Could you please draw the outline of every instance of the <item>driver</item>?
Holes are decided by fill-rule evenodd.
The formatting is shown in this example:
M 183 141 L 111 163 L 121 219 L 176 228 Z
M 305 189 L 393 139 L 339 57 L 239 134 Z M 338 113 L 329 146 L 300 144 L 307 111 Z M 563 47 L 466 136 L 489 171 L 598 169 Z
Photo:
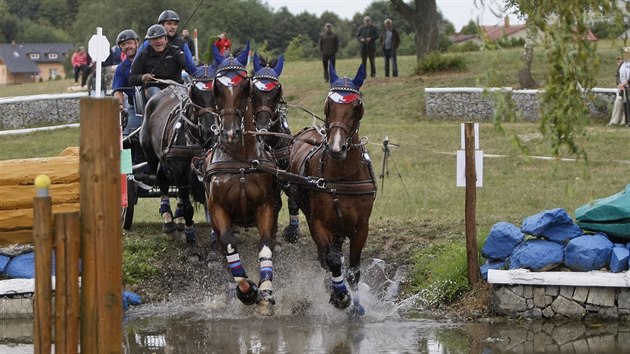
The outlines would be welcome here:
M 156 82 L 156 79 L 165 80 L 170 80 L 183 84 L 181 73 L 186 67 L 185 53 L 181 49 L 168 43 L 166 29 L 161 24 L 154 24 L 147 31 L 146 38 L 149 42 L 149 46 L 136 56 L 131 68 L 130 83 L 135 86 L 144 86 L 146 95 L 148 99 L 161 90 L 167 87 L 168 83 Z M 188 73 L 193 74 L 194 70 Z

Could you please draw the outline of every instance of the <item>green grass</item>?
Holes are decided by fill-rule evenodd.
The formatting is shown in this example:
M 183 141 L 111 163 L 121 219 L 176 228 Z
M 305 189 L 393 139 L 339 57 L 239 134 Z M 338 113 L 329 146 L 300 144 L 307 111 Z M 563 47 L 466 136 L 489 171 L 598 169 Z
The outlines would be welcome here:
M 455 153 L 460 147 L 460 121 L 426 118 L 424 112 L 424 87 L 475 86 L 480 82 L 489 82 L 496 86 L 517 86 L 517 72 L 521 48 L 500 51 L 465 53 L 468 71 L 420 76 L 410 76 L 415 68 L 415 57 L 399 57 L 400 78 L 382 78 L 382 60 L 377 59 L 377 79 L 368 78 L 362 88 L 366 113 L 362 120 L 360 135 L 369 138 L 368 147 L 377 179 L 382 170 L 382 140 L 386 135 L 395 146 L 390 145 L 389 175 L 378 182 L 379 190 L 371 220 L 371 233 L 365 252 L 366 256 L 378 256 L 384 244 L 401 240 L 396 246 L 402 250 L 398 261 L 416 263 L 414 287 L 441 290 L 436 298 L 453 299 L 465 288 L 464 218 L 465 189 L 456 187 L 456 166 Z M 503 220 L 519 225 L 525 217 L 547 209 L 562 207 L 572 214 L 576 208 L 595 199 L 611 195 L 623 189 L 628 182 L 628 162 L 627 145 L 630 129 L 606 127 L 603 122 L 594 121 L 587 129 L 588 135 L 580 139 L 588 155 L 588 163 L 581 161 L 544 160 L 526 156 L 514 143 L 517 136 L 534 156 L 551 156 L 549 146 L 539 133 L 538 124 L 525 122 L 503 123 L 504 133 L 497 131 L 491 123 L 481 122 L 480 127 L 480 146 L 484 153 L 483 187 L 477 190 L 476 216 L 480 244 L 493 224 Z M 286 101 L 320 114 L 329 86 L 323 79 L 319 62 L 287 62 L 281 77 Z M 78 129 L 65 129 L 59 131 L 36 133 L 20 136 L 0 136 L 0 160 L 55 155 L 66 147 L 78 144 Z M 598 81 L 600 87 L 613 87 L 614 58 L 620 43 L 602 42 L 599 47 L 603 65 Z M 155 199 L 144 199 L 137 205 L 134 222 L 157 222 L 157 203 Z M 290 108 L 288 121 L 295 132 L 313 123 L 312 117 L 296 108 Z M 359 59 L 338 60 L 338 75 L 354 77 Z M 539 49 L 533 70 L 536 81 L 543 82 L 545 69 Z M 149 258 L 159 251 L 159 244 L 141 244 L 126 246 L 146 251 Z M 130 280 L 152 272 L 138 262 Z M 287 213 L 281 211 L 280 230 L 287 222 Z M 197 220 L 204 217 L 198 212 Z

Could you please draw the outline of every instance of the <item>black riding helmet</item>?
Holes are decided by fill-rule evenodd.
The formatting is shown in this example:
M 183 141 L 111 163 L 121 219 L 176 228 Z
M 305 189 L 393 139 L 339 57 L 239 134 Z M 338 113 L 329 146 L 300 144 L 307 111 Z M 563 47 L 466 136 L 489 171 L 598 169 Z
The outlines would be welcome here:
M 180 22 L 180 19 L 178 15 L 175 11 L 171 10 L 164 10 L 160 15 L 158 19 L 158 24 L 162 24 L 167 21 L 173 21 Z
M 119 45 L 124 42 L 130 39 L 135 39 L 136 41 L 139 40 L 137 35 L 134 30 L 129 29 L 127 29 L 120 32 L 117 37 L 116 42 Z
M 147 35 L 146 33 L 145 39 L 152 39 L 167 36 L 167 32 L 165 28 L 160 24 L 153 24 L 147 31 Z

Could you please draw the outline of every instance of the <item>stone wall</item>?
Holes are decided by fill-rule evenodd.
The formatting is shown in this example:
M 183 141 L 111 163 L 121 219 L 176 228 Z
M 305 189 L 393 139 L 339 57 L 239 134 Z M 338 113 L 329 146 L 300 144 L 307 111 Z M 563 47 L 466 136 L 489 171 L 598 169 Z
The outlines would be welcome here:
M 0 130 L 4 130 L 45 126 L 79 122 L 79 111 L 80 107 L 79 102 L 81 97 L 87 96 L 86 92 L 77 93 L 50 95 L 40 95 L 24 96 L 5 98 L 0 99 Z
M 479 120 L 492 120 L 495 110 L 495 95 L 503 93 L 508 94 L 516 112 L 517 119 L 527 121 L 537 121 L 539 117 L 540 103 L 542 98 L 540 90 L 514 90 L 510 88 L 492 88 L 488 89 L 469 87 L 462 87 L 458 88 L 425 88 L 425 111 L 427 117 L 436 119 Z M 610 117 L 615 96 L 615 89 L 595 88 L 586 99 L 592 118 L 606 118 Z
M 551 319 L 578 319 L 620 320 L 627 321 L 630 317 L 630 288 L 602 287 L 560 286 L 509 285 L 492 285 L 491 310 L 498 315 L 516 318 Z

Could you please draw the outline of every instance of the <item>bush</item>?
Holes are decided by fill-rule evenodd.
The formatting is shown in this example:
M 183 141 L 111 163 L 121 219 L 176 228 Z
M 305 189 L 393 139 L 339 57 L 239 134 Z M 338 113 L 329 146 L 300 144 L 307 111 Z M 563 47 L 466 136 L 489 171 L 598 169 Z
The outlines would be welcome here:
M 463 57 L 455 55 L 441 54 L 436 52 L 432 52 L 427 55 L 418 62 L 415 72 L 416 75 L 449 71 L 462 71 L 466 69 L 465 61 Z
M 290 42 L 286 50 L 285 56 L 287 60 L 295 61 L 311 59 L 318 56 L 318 49 L 315 43 L 307 37 L 300 35 L 296 35 Z
M 449 47 L 449 52 L 471 52 L 478 51 L 480 50 L 480 46 L 474 42 L 472 41 L 467 41 L 460 44 L 455 44 Z

